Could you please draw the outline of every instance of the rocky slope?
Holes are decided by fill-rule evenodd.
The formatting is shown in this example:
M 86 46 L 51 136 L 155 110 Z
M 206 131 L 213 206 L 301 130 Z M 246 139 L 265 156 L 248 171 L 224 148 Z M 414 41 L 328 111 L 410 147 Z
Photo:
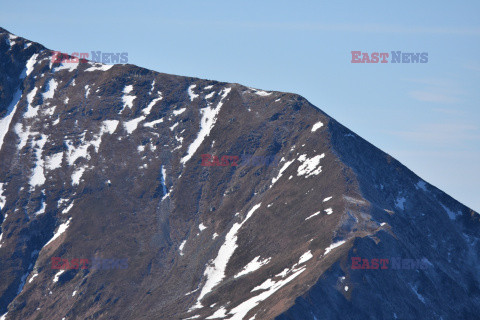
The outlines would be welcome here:
M 4 319 L 413 319 L 475 319 L 480 311 L 480 289 L 479 246 L 480 215 L 443 193 L 297 95 L 278 92 L 267 92 L 234 84 L 163 74 L 130 65 L 104 65 L 87 61 L 75 63 L 52 63 L 52 51 L 0 28 L 0 312 Z M 370 259 L 390 259 L 387 269 L 352 269 L 353 258 Z M 262 159 L 275 156 L 279 162 L 244 161 L 246 155 Z M 420 263 L 393 264 L 392 259 L 411 259 Z M 219 156 L 216 162 L 205 161 L 203 155 Z

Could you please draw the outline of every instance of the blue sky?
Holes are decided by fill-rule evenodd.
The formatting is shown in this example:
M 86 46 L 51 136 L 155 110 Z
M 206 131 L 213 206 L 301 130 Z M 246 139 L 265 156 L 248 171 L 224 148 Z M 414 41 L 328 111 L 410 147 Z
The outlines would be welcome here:
M 162 72 L 239 83 L 257 88 L 298 93 L 340 122 L 399 160 L 424 179 L 475 210 L 480 212 L 480 89 L 480 1 L 400 1 L 396 2 L 374 1 L 218 1 L 138 1 L 134 2 L 102 1 L 0 1 L 0 25 L 11 32 L 63 52 L 128 52 L 129 63 Z M 351 64 L 351 52 L 355 50 L 366 52 L 428 52 L 428 64 Z

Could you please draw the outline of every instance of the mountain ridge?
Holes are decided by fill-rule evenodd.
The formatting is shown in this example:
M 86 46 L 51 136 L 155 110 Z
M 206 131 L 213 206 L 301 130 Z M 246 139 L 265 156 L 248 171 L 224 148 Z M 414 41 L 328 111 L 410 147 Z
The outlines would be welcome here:
M 199 319 L 314 319 L 322 316 L 354 318 L 359 314 L 374 318 L 421 316 L 448 316 L 462 312 L 468 319 L 479 307 L 479 272 L 455 274 L 449 250 L 436 254 L 408 241 L 410 235 L 434 245 L 445 235 L 456 241 L 457 255 L 466 258 L 468 266 L 475 266 L 479 256 L 467 250 L 466 243 L 478 249 L 479 215 L 418 177 L 405 166 L 343 126 L 299 95 L 254 89 L 235 84 L 159 73 L 131 65 L 111 66 L 89 62 L 75 65 L 50 64 L 51 51 L 20 37 L 13 39 L 0 27 L 0 67 L 2 71 L 0 107 L 15 105 L 0 122 L 11 114 L 1 148 L 2 233 L 0 273 L 8 280 L 0 286 L 0 313 L 25 319 L 48 318 L 88 318 L 183 319 L 195 317 Z M 417 279 L 403 270 L 397 273 L 364 274 L 347 268 L 354 249 L 366 255 L 398 254 L 428 257 L 436 271 L 421 271 Z M 49 259 L 57 256 L 86 257 L 128 257 L 128 270 L 70 270 L 60 273 L 49 269 Z M 202 167 L 199 153 L 222 155 L 274 155 L 283 157 L 278 166 Z M 457 311 L 446 308 L 445 301 L 431 293 L 420 291 L 452 278 L 459 280 L 456 288 L 462 288 L 469 278 L 474 299 Z M 367 294 L 374 289 L 380 291 L 394 278 L 393 289 L 405 294 L 382 301 Z M 430 227 L 424 217 L 437 218 L 440 232 Z M 405 278 L 414 282 L 412 292 L 399 282 Z M 66 231 L 52 241 L 62 224 Z M 410 231 L 412 220 L 422 227 Z M 434 311 L 420 306 L 427 300 Z M 319 297 L 319 291 L 330 299 L 327 303 Z M 381 311 L 369 309 L 373 300 Z M 256 270 L 235 277 L 249 267 Z M 16 103 L 14 98 L 17 86 L 21 89 Z M 448 268 L 438 263 L 446 259 Z M 372 282 L 362 286 L 362 278 Z M 350 282 L 346 291 L 344 281 Z

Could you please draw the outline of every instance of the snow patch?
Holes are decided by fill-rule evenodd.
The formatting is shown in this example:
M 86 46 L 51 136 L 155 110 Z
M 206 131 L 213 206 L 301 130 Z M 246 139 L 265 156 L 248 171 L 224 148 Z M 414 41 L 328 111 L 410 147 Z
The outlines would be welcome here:
M 212 108 L 209 103 L 207 107 L 200 110 L 202 116 L 200 126 L 200 130 L 195 140 L 192 142 L 187 151 L 187 155 L 181 159 L 181 163 L 184 164 L 189 161 L 196 151 L 200 146 L 205 138 L 209 135 L 217 119 L 217 116 L 223 104 L 223 100 L 224 100 L 231 90 L 231 88 L 225 88 L 222 95 L 221 99 L 216 108 Z
M 174 110 L 172 113 L 176 116 L 177 116 L 183 113 L 186 109 L 187 108 L 182 108 L 178 110 Z
M 299 260 L 298 264 L 302 264 L 306 262 L 312 258 L 313 258 L 313 256 L 310 250 L 309 251 L 302 255 Z
M 266 290 L 259 294 L 243 302 L 236 307 L 232 309 L 229 313 L 234 315 L 227 320 L 240 320 L 244 319 L 247 313 L 254 308 L 263 301 L 285 286 L 307 269 L 304 267 L 298 268 L 296 263 L 292 268 L 288 269 L 288 268 L 273 277 L 274 278 L 283 278 L 276 281 L 269 278 L 258 286 L 254 287 L 251 291 L 252 292 L 260 290 Z M 285 278 L 290 272 L 291 274 L 286 278 Z
M 54 106 L 44 109 L 43 114 L 48 116 L 52 116 L 55 112 L 56 106 Z
M 223 318 L 227 316 L 226 309 L 223 307 L 222 307 L 215 312 L 215 313 L 205 319 L 212 319 Z
M 325 250 L 324 256 L 325 256 L 334 249 L 342 245 L 347 241 L 343 240 L 332 244 L 328 247 Z
M 13 96 L 12 100 L 8 107 L 6 109 L 6 114 L 0 120 L 0 150 L 1 150 L 4 140 L 5 137 L 9 129 L 11 122 L 12 118 L 16 111 L 19 100 L 20 101 L 22 90 L 18 89 Z
M 210 93 L 205 96 L 205 100 L 212 98 L 214 96 L 216 92 L 214 91 Z
M 133 86 L 132 85 L 128 85 L 124 87 L 123 91 L 124 95 L 122 96 L 123 108 L 120 110 L 119 114 L 121 114 L 124 110 L 126 108 L 132 109 L 133 105 L 133 101 L 137 98 L 135 97 L 137 96 L 128 94 L 133 90 Z
M 68 151 L 67 153 L 69 165 L 73 165 L 78 158 L 83 157 L 89 160 L 90 156 L 87 149 L 91 146 L 95 147 L 95 152 L 98 152 L 100 146 L 102 141 L 102 136 L 107 132 L 112 134 L 118 125 L 118 120 L 106 120 L 101 124 L 100 128 L 99 133 L 95 135 L 91 141 L 87 142 L 84 141 L 85 133 L 87 132 L 83 132 L 82 143 L 77 147 L 73 147 L 72 141 L 66 140 Z
M 59 272 L 55 274 L 53 281 L 54 283 L 58 282 L 59 276 L 65 272 L 65 270 L 63 270 L 59 271 Z
M 15 45 L 16 43 L 17 36 L 10 34 L 9 34 L 8 38 L 5 38 L 7 44 L 11 47 Z
M 142 110 L 142 112 L 145 116 L 146 115 L 150 114 L 151 110 L 155 104 L 163 99 L 162 94 L 159 90 L 158 93 L 159 97 L 152 100 L 146 108 Z
M 68 207 L 63 210 L 62 209 L 62 214 L 65 214 L 69 212 L 72 208 L 74 204 L 74 201 L 72 201 L 69 205 Z
M 151 122 L 146 123 L 142 124 L 146 127 L 148 127 L 153 128 L 156 124 L 161 123 L 163 122 L 163 118 L 158 119 Z
M 172 126 L 171 125 L 170 129 L 172 132 L 175 128 L 176 127 L 177 127 L 179 123 L 177 122 Z
M 276 176 L 278 177 L 273 178 L 270 187 L 272 187 L 275 182 L 277 182 L 281 177 L 283 173 L 294 161 L 295 160 L 292 160 L 285 163 L 280 170 L 278 175 Z M 282 161 L 285 159 L 283 158 L 280 160 Z
M 192 101 L 200 95 L 194 93 L 193 90 L 196 86 L 195 84 L 192 85 L 190 85 L 188 89 L 188 93 L 190 100 L 191 101 Z
M 4 195 L 4 183 L 0 183 L 0 210 L 3 209 L 6 203 L 6 197 Z
M 161 169 L 161 181 L 163 193 L 162 201 L 169 196 L 169 193 L 165 182 L 166 180 L 166 170 L 164 166 L 162 164 Z
M 85 170 L 85 168 L 83 167 L 81 167 L 79 168 L 73 172 L 71 177 L 72 181 L 72 185 L 78 185 L 80 182 L 81 177 L 82 177 Z
M 107 65 L 96 63 L 94 65 L 93 63 L 91 67 L 86 69 L 85 72 L 102 71 L 106 71 L 113 67 L 115 65 Z
M 39 107 L 40 106 L 34 107 L 33 108 L 32 103 L 35 96 L 37 92 L 38 88 L 36 87 L 34 87 L 27 95 L 27 101 L 28 103 L 27 110 L 24 115 L 24 118 L 33 118 L 37 116 L 38 115 Z
M 63 63 L 58 66 L 52 69 L 52 73 L 53 71 L 54 73 L 62 70 L 66 70 L 69 72 L 71 72 L 78 68 L 79 63 Z
M 47 86 L 48 90 L 47 91 L 43 93 L 43 98 L 44 100 L 48 99 L 52 99 L 54 96 L 56 88 L 57 90 L 58 84 L 54 79 L 52 79 L 48 82 Z
M 312 128 L 311 132 L 314 132 L 323 126 L 323 123 L 319 121 L 320 122 L 315 123 Z
M 306 156 L 306 154 L 302 154 L 298 159 L 300 162 L 304 162 L 298 167 L 297 172 L 299 177 L 303 175 L 307 178 L 313 175 L 317 175 L 321 172 L 320 159 L 324 158 L 326 154 L 317 155 L 309 159 Z
M 31 278 L 29 279 L 28 283 L 31 283 L 34 279 L 34 278 L 38 276 L 38 273 L 34 273 L 36 274 L 33 274 Z
M 200 294 L 197 299 L 197 304 L 192 308 L 196 309 L 202 306 L 200 302 L 207 293 L 211 292 L 213 288 L 219 284 L 225 277 L 225 270 L 230 259 L 237 247 L 237 233 L 243 225 L 261 205 L 261 202 L 251 208 L 244 220 L 239 223 L 235 223 L 226 235 L 225 240 L 218 252 L 217 257 L 209 263 L 204 273 L 206 280 Z
M 45 213 L 46 206 L 45 201 L 43 198 L 41 201 L 41 205 L 39 210 L 36 212 L 35 213 L 36 217 L 37 216 L 41 214 Z
M 253 92 L 254 90 L 254 93 L 260 96 L 268 96 L 272 94 L 272 92 L 267 92 L 265 91 L 252 88 L 250 88 Z
M 19 77 L 22 79 L 25 78 L 30 75 L 30 74 L 33 70 L 36 63 L 37 62 L 38 54 L 33 54 L 29 59 L 26 64 L 26 66 L 22 73 L 23 74 Z
M 14 128 L 15 132 L 19 138 L 21 140 L 20 141 L 18 145 L 18 150 L 20 150 L 24 147 L 25 147 L 28 142 L 31 132 L 30 133 L 30 128 L 28 127 L 27 126 L 25 130 L 23 130 L 23 126 L 21 123 L 17 123 Z
M 257 256 L 251 261 L 238 273 L 233 278 L 237 278 L 242 276 L 253 272 L 259 269 L 270 262 L 271 258 L 260 260 L 260 256 Z
M 110 134 L 113 134 L 116 130 L 119 123 L 119 121 L 117 120 L 107 120 L 103 121 L 103 126 L 104 130 Z
M 320 213 L 320 211 L 317 212 L 311 215 L 304 219 L 307 220 L 308 220 L 314 217 L 315 216 L 319 215 Z
M 130 134 L 137 129 L 138 125 L 141 121 L 145 120 L 145 116 L 141 116 L 139 117 L 131 120 L 124 123 L 125 130 Z
M 69 220 L 59 226 L 58 229 L 54 235 L 45 245 L 46 246 L 55 240 L 62 234 L 66 231 L 72 219 L 73 218 L 69 218 Z
M 39 140 L 35 141 L 35 154 L 36 162 L 31 178 L 30 176 L 30 181 L 29 183 L 32 189 L 37 186 L 43 185 L 45 183 L 46 179 L 44 173 L 44 162 L 42 158 L 42 156 L 43 148 L 47 140 L 47 136 L 43 135 L 42 134 Z
M 180 255 L 184 256 L 182 255 L 184 255 L 183 250 L 186 243 L 186 240 L 184 240 L 180 245 L 179 247 Z
M 47 157 L 46 158 L 45 168 L 50 171 L 61 167 L 63 156 L 63 152 L 60 152 Z

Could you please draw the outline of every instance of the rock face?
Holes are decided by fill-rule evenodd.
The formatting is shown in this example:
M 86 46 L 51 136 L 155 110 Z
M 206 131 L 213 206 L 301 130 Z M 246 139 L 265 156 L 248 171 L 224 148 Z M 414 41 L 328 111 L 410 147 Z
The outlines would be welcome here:
M 0 29 L 0 312 L 4 319 L 392 319 L 477 319 L 480 311 L 480 215 L 418 177 L 397 161 L 358 136 L 296 94 L 267 92 L 234 84 L 163 74 L 130 65 L 104 65 L 87 61 L 52 63 L 52 51 Z

